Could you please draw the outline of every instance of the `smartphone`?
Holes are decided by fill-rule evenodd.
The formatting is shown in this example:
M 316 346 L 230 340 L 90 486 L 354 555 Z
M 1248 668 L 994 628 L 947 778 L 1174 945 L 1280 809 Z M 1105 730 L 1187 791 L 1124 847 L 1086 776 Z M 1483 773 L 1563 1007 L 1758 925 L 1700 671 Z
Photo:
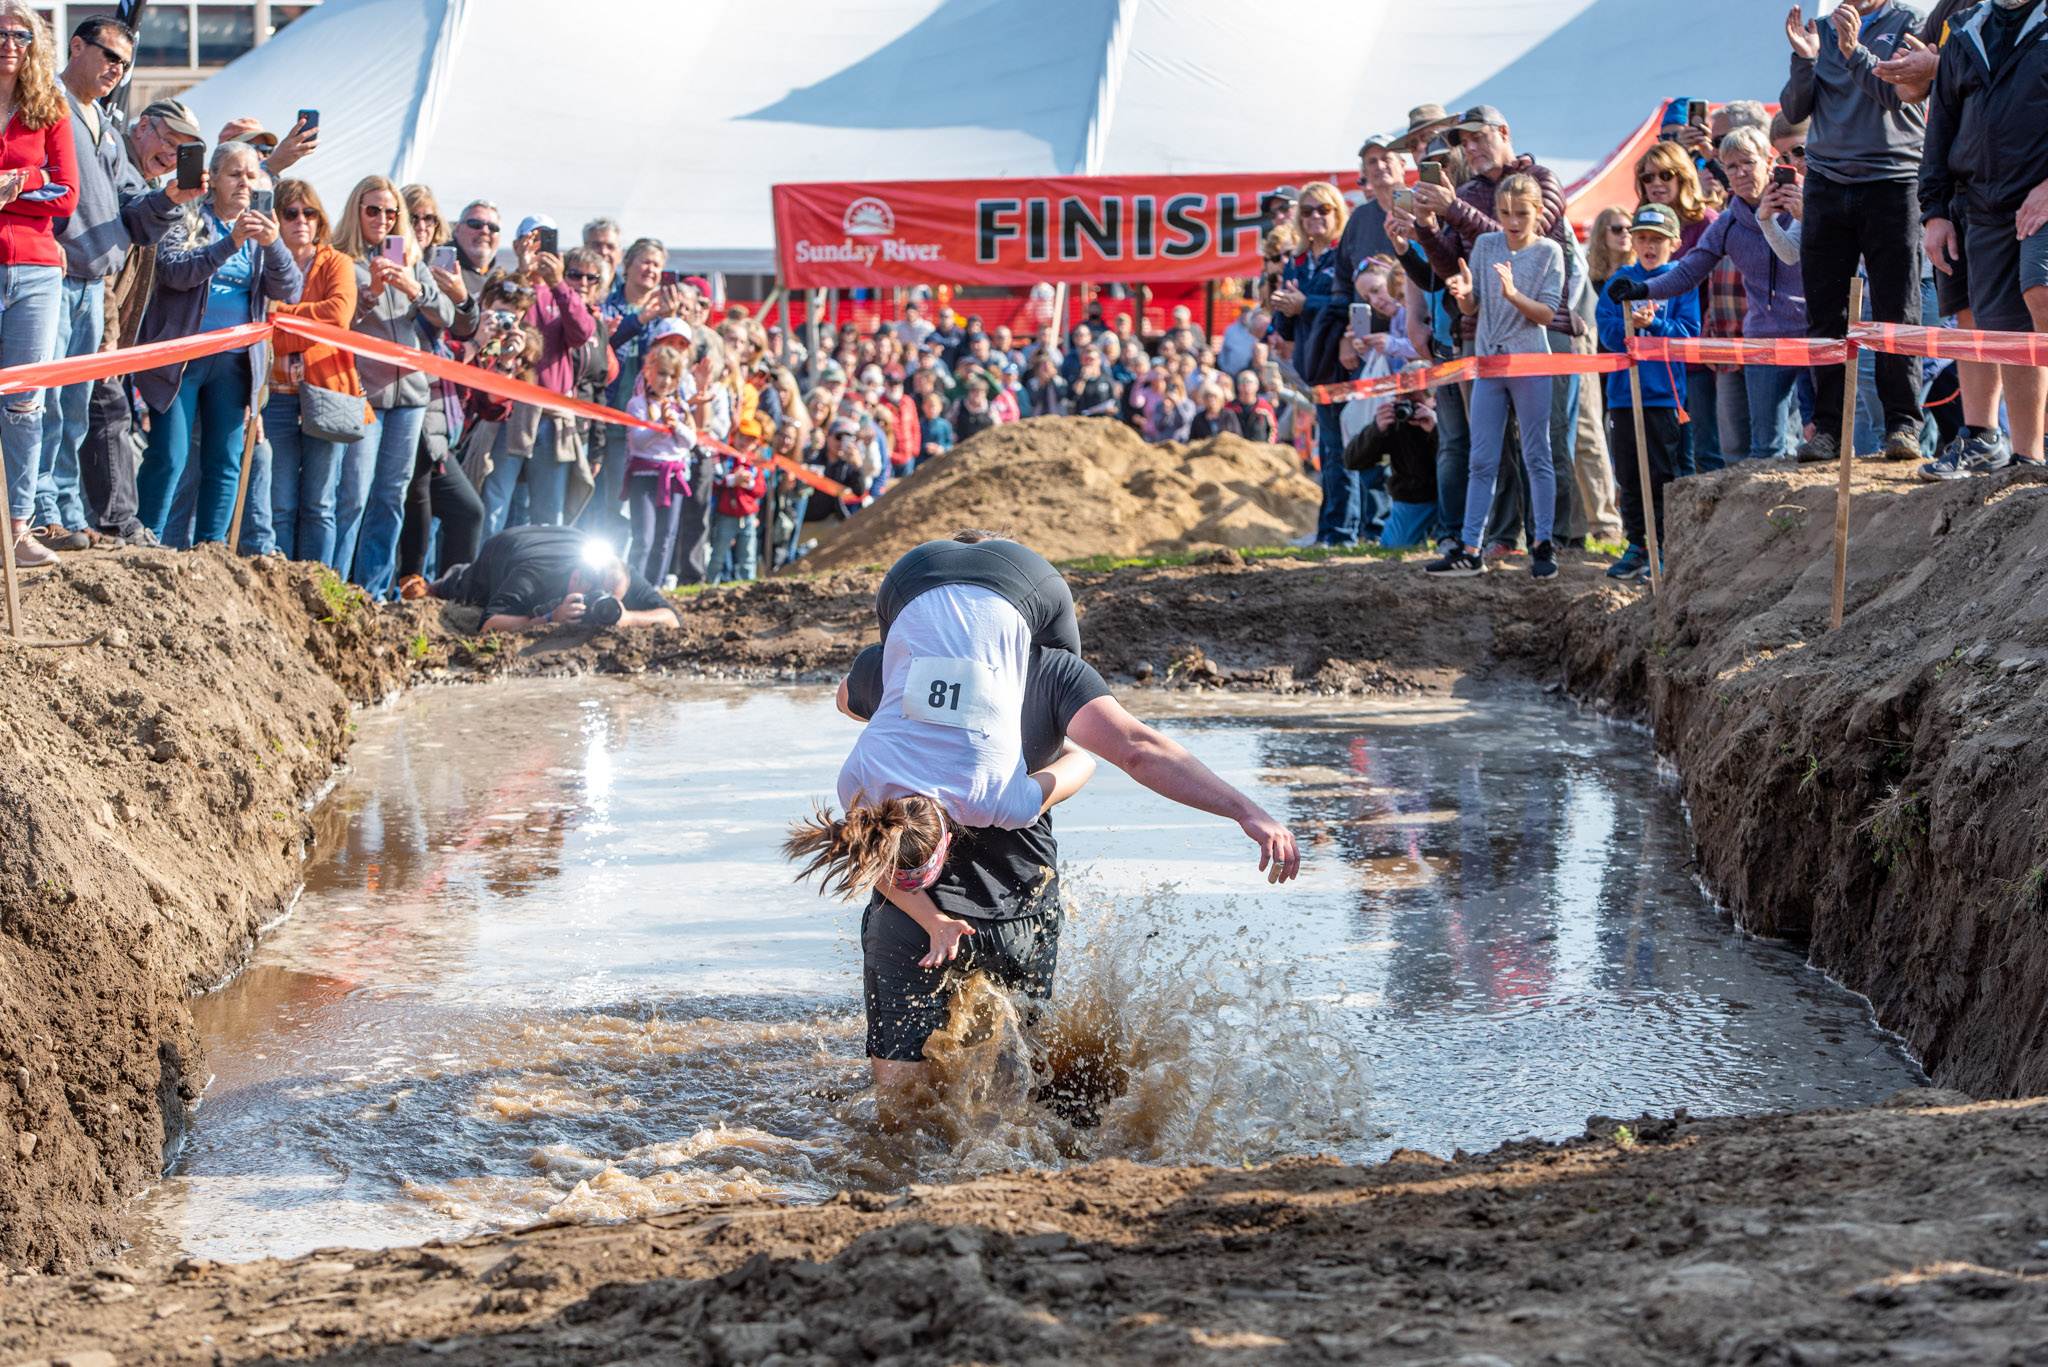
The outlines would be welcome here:
M 180 144 L 177 148 L 175 180 L 177 188 L 184 190 L 203 188 L 206 150 L 202 142 Z
M 1353 334 L 1360 337 L 1368 336 L 1373 332 L 1374 314 L 1370 304 L 1362 303 L 1352 303 L 1349 307 L 1349 315 L 1350 329 Z
M 1782 186 L 1790 186 L 1796 184 L 1796 173 L 1795 168 L 1789 165 L 1778 165 L 1773 168 L 1772 175 L 1772 180 L 1774 184 Z
M 1704 129 L 1708 126 L 1708 103 L 1700 100 L 1693 100 L 1688 102 L 1687 122 L 1691 125 Z
M 660 283 L 661 287 L 665 289 L 672 288 L 679 284 L 680 278 L 677 272 L 672 270 L 665 270 L 661 272 Z
M 1393 197 L 1395 207 L 1404 212 L 1413 214 L 1415 206 L 1415 198 L 1412 188 L 1403 187 L 1394 191 Z
M 555 255 L 560 255 L 559 236 L 558 229 L 551 227 L 542 227 L 537 229 L 538 237 L 538 252 Z
M 1421 180 L 1440 187 L 1446 185 L 1446 181 L 1443 169 L 1440 163 L 1434 162 L 1425 162 L 1420 168 L 1419 173 Z
M 446 245 L 435 248 L 432 264 L 435 268 L 451 275 L 458 271 L 459 263 L 456 248 L 451 245 Z
M 254 211 L 267 217 L 274 216 L 274 192 L 269 190 L 258 190 L 252 192 L 249 208 Z
M 315 130 L 319 127 L 320 119 L 319 111 L 315 109 L 302 109 L 297 112 L 299 121 L 307 131 Z
M 379 255 L 384 259 L 399 266 L 405 265 L 405 240 L 402 236 L 394 234 L 384 237 Z

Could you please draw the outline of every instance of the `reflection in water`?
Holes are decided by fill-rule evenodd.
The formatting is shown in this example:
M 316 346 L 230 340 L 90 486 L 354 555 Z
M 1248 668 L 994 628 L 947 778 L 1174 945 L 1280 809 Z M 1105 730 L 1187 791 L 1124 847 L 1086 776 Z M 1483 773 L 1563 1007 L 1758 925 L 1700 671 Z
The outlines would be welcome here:
M 852 733 L 823 691 L 606 680 L 430 691 L 363 720 L 351 772 L 322 817 L 338 840 L 311 867 L 300 907 L 231 987 L 197 1004 L 216 1072 L 181 1170 L 148 1204 L 178 1244 L 218 1258 L 405 1241 L 558 1215 L 608 1219 L 709 1198 L 764 1194 L 814 1200 L 832 1190 L 1119 1154 L 1157 1161 L 1235 1161 L 1317 1149 L 1368 1159 L 1397 1144 L 1440 1150 L 1578 1132 L 1586 1115 L 1685 1105 L 1702 1112 L 1870 1101 L 1918 1078 L 1869 1023 L 1867 1009 L 1777 948 L 1745 941 L 1717 918 L 1686 878 L 1687 830 L 1641 743 L 1546 706 L 1332 708 L 1270 699 L 1263 717 L 1171 699 L 1167 725 L 1234 782 L 1257 787 L 1313 841 L 1304 881 L 1276 894 L 1260 880 L 1234 827 L 1154 798 L 1111 769 L 1060 814 L 1074 907 L 1054 1006 L 1028 1026 L 1000 993 L 972 993 L 932 1052 L 949 1081 L 948 1102 L 905 1130 L 878 1127 L 865 1091 L 856 914 L 793 884 L 775 852 L 786 819 L 830 785 Z M 1059 1083 L 1098 1094 L 1087 1104 L 1047 1096 Z

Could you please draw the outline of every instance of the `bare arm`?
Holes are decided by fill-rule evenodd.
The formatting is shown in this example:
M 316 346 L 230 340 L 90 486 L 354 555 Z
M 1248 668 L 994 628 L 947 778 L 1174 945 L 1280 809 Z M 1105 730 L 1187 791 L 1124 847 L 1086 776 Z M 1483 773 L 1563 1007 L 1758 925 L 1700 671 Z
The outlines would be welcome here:
M 885 898 L 924 929 L 930 938 L 930 950 L 918 961 L 921 967 L 938 967 L 952 961 L 958 954 L 959 940 L 975 932 L 970 924 L 942 913 L 926 891 L 907 892 L 886 883 L 878 887 Z
M 1092 777 L 1095 770 L 1094 758 L 1070 742 L 1061 755 L 1045 768 L 1032 774 L 1044 793 L 1041 813 L 1075 795 Z
M 1118 767 L 1142 785 L 1178 803 L 1235 821 L 1261 848 L 1260 868 L 1272 882 L 1284 882 L 1299 874 L 1300 855 L 1294 835 L 1249 798 L 1224 781 L 1177 742 L 1133 718 L 1114 698 L 1102 697 L 1087 703 L 1067 725 L 1070 739 Z

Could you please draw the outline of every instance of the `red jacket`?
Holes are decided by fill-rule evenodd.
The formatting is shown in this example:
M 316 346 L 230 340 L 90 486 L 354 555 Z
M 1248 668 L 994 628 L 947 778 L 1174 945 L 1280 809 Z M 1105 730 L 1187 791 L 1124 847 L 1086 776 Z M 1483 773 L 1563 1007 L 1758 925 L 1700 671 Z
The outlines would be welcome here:
M 916 401 L 906 393 L 896 401 L 891 434 L 891 464 L 897 466 L 905 466 L 922 455 L 922 428 Z M 886 398 L 883 405 L 888 406 Z
M 79 174 L 68 108 L 51 125 L 38 131 L 26 128 L 17 112 L 0 131 L 0 170 L 28 168 L 17 197 L 0 209 L 0 264 L 65 266 L 65 256 L 55 236 L 55 219 L 68 218 L 77 207 Z

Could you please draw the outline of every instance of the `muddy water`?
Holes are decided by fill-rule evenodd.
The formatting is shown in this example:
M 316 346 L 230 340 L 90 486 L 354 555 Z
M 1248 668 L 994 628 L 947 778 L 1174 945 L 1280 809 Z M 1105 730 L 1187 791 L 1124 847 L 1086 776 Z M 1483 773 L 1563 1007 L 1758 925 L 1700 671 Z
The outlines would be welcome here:
M 1440 1151 L 1580 1132 L 1587 1116 L 1686 1106 L 1699 1113 L 1866 1103 L 1920 1079 L 1856 999 L 1803 967 L 1795 953 L 1738 936 L 1690 883 L 1684 815 L 1643 741 L 1544 702 L 1308 705 L 1278 698 L 1192 705 L 1143 694 L 1133 703 L 1306 835 L 1306 875 L 1282 893 L 1259 880 L 1233 825 L 1165 803 L 1109 768 L 1059 815 L 1072 909 L 1053 1008 L 1026 1022 L 1000 994 L 972 994 L 932 1052 L 951 1087 L 911 1125 L 883 1128 L 865 1092 L 856 914 L 791 884 L 774 845 L 810 796 L 827 794 L 852 732 L 821 690 L 584 680 L 425 692 L 361 720 L 350 772 L 319 815 L 327 830 L 298 908 L 233 985 L 197 1004 L 214 1075 L 178 1169 L 143 1210 L 177 1246 L 220 1259 L 409 1241 L 560 1215 L 611 1218 L 734 1194 L 792 1197 L 1106 1156 L 1227 1163 L 1316 1150 L 1369 1159 L 1400 1145 Z M 1094 1105 L 1051 1110 L 1034 1099 L 1045 1076 L 1097 1085 Z

